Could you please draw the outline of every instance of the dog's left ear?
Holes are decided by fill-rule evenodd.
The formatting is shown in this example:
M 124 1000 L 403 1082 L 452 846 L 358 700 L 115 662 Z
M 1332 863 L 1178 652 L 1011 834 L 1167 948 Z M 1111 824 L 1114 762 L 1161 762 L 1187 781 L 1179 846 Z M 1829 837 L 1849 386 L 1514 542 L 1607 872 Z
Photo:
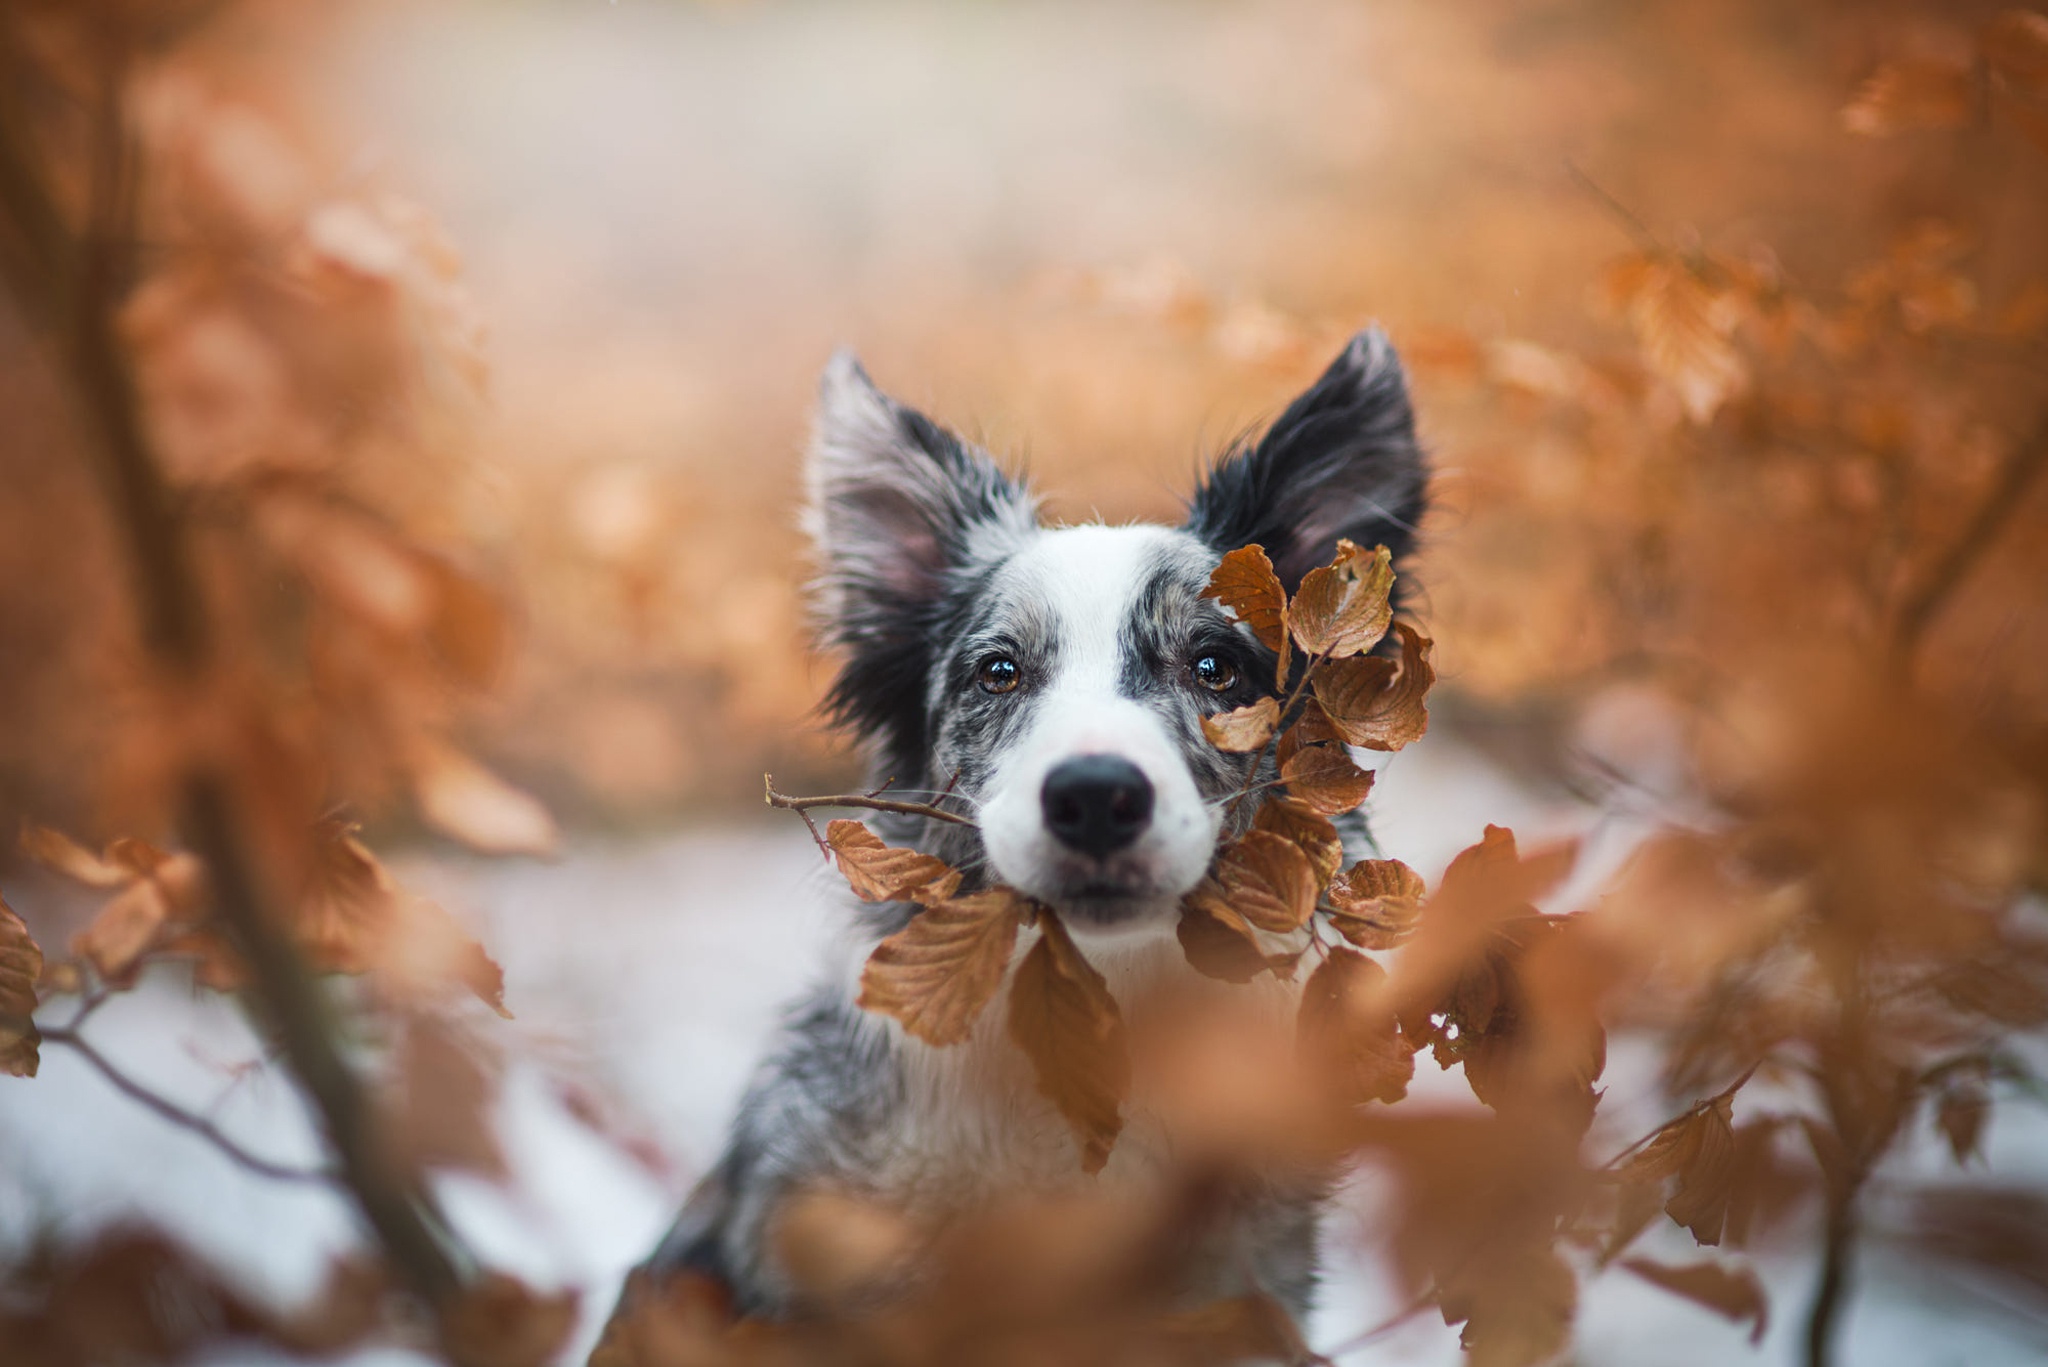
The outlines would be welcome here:
M 1401 364 L 1387 336 L 1375 326 L 1356 335 L 1315 384 L 1293 401 L 1256 443 L 1225 455 L 1194 495 L 1186 528 L 1222 553 L 1253 543 L 1262 544 L 1290 593 L 1308 570 L 1331 561 L 1340 537 L 1367 547 L 1384 543 L 1398 562 L 1413 546 L 1428 471 L 1414 433 L 1414 421 Z

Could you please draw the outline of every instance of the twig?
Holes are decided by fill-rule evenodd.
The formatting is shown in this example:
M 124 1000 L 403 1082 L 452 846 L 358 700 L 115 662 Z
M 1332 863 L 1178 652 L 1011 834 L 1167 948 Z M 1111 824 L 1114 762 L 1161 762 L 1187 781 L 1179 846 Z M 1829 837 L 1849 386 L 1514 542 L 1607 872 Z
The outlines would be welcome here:
M 1573 161 L 1566 159 L 1563 163 L 1564 170 L 1577 186 L 1596 200 L 1614 216 L 1646 253 L 1661 254 L 1666 250 L 1657 236 L 1639 216 L 1577 166 Z
M 170 1123 L 204 1138 L 232 1161 L 258 1175 L 281 1181 L 329 1184 L 339 1181 L 339 1174 L 331 1169 L 305 1169 L 279 1164 L 255 1155 L 227 1136 L 209 1120 L 187 1110 L 127 1076 L 71 1027 L 47 1028 L 40 1033 L 44 1042 L 64 1045 L 74 1050 L 116 1089 Z
M 973 819 L 931 804 L 883 798 L 867 794 L 844 794 L 808 797 L 793 797 L 774 790 L 772 774 L 764 774 L 765 800 L 773 808 L 796 811 L 801 815 L 815 808 L 856 808 L 923 817 L 972 827 L 977 824 Z
M 1895 671 L 1903 676 L 1908 671 L 1921 640 L 1946 603 L 2024 502 L 2030 486 L 2048 466 L 2048 418 L 2044 418 L 2030 437 L 2012 452 L 1959 538 L 1911 591 L 1905 594 L 1896 616 L 1892 639 L 1892 660 Z

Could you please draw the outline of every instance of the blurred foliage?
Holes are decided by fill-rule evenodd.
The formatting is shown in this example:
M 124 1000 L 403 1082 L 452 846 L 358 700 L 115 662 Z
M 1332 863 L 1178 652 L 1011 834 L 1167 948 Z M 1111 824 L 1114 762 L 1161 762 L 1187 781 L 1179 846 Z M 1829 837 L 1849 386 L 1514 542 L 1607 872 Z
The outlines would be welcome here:
M 1330 867 L 1320 819 L 1366 796 L 1334 735 L 1255 708 L 1211 732 L 1228 749 L 1282 748 L 1303 809 L 1232 848 L 1182 933 L 1191 958 L 1220 979 L 1286 977 L 1313 950 L 1300 1035 L 1154 1030 L 1041 918 L 1022 1042 L 1098 1162 L 1121 1125 L 1125 1053 L 1164 1077 L 1203 1161 L 1152 1203 L 1026 1209 L 945 1233 L 945 1277 L 879 1312 L 860 1295 L 931 1234 L 839 1193 L 803 1193 L 783 1249 L 830 1311 L 791 1332 L 728 1326 L 714 1287 L 641 1287 L 606 1348 L 623 1362 L 958 1361 L 963 1342 L 1047 1362 L 1307 1354 L 1258 1298 L 1188 1313 L 1163 1290 L 1234 1182 L 1363 1153 L 1393 1176 L 1395 1263 L 1484 1363 L 1536 1362 L 1567 1349 L 1581 1282 L 1614 1266 L 1761 1331 L 1774 1306 L 1737 1256 L 1672 1265 L 1630 1250 L 1660 1220 L 1710 1248 L 1804 1247 L 1822 1267 L 1808 1357 L 1826 1361 L 1873 1187 L 1915 1132 L 1978 1164 L 1990 1117 L 2040 1088 L 2021 1045 L 2048 1020 L 2048 479 L 2048 17 L 1995 5 L 1479 3 L 908 7 L 510 7 L 13 1 L 0 8 L 0 479 L 0 812 L 32 858 L 90 890 L 73 925 L 0 907 L 0 1069 L 26 1077 L 58 1045 L 266 1177 L 343 1183 L 379 1238 L 380 1267 L 343 1269 L 319 1306 L 293 1318 L 248 1305 L 160 1235 L 123 1233 L 16 1268 L 0 1333 L 25 1362 L 170 1357 L 215 1332 L 311 1351 L 380 1333 L 493 1367 L 544 1361 L 568 1333 L 573 1302 L 479 1270 L 432 1218 L 424 1171 L 501 1165 L 487 1126 L 497 968 L 453 918 L 396 883 L 351 823 L 417 824 L 494 853 L 552 849 L 552 806 L 611 821 L 753 800 L 762 770 L 826 781 L 849 767 L 815 725 L 792 510 L 808 376 L 848 336 L 942 417 L 977 416 L 995 449 L 1022 448 L 1065 516 L 1166 516 L 1194 463 L 1271 407 L 1369 313 L 1385 318 L 1413 370 L 1439 477 L 1417 578 L 1445 712 L 1492 722 L 1541 777 L 1661 823 L 1593 904 L 1567 919 L 1534 910 L 1571 858 L 1490 829 L 1431 891 L 1402 865 Z M 98 1006 L 159 961 L 246 997 L 323 1115 L 334 1168 L 280 1172 L 97 1058 L 81 1031 Z M 1030 914 L 945 889 L 870 970 L 874 1004 L 940 1039 L 966 1032 Z M 2025 1288 L 2038 1248 L 1996 1203 L 1931 1190 L 1900 1239 L 1919 1256 Z M 1655 1045 L 1672 1118 L 1632 1137 L 1600 1114 L 1603 1026 Z M 1396 1108 L 1421 1050 L 1462 1071 L 1482 1109 Z M 851 875 L 890 879 L 899 855 L 840 828 L 829 843 Z M 334 1041 L 360 1026 L 384 1080 L 359 1084 Z M 1078 1030 L 1118 1054 L 1050 1065 Z

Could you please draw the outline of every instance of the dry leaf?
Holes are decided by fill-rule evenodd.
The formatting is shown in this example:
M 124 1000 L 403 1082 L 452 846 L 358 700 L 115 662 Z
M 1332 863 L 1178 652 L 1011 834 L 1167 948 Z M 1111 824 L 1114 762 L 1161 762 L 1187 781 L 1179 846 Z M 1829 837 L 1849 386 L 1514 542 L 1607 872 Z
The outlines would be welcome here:
M 1337 743 L 1342 739 L 1319 702 L 1312 696 L 1304 701 L 1294 723 L 1281 736 L 1275 748 L 1275 763 L 1283 768 L 1295 753 L 1307 746 Z M 1320 673 L 1330 665 L 1326 662 L 1317 666 L 1316 673 Z
M 1655 1182 L 1676 1176 L 1678 1186 L 1664 1207 L 1671 1219 L 1690 1230 L 1699 1244 L 1719 1244 L 1729 1204 L 1736 1148 L 1732 1127 L 1732 1099 L 1720 1096 L 1667 1128 L 1622 1167 L 1621 1180 Z
M 29 857 L 53 871 L 90 887 L 108 889 L 119 887 L 135 876 L 134 870 L 88 850 L 68 837 L 50 828 L 25 822 L 20 838 L 20 847 Z
M 657 1278 L 644 1268 L 629 1273 L 620 1301 L 586 1363 L 588 1367 L 717 1367 L 729 1361 L 727 1336 L 734 1319 L 731 1290 L 721 1281 L 690 1270 Z
M 1840 114 L 1843 127 L 1851 133 L 1878 138 L 1917 130 L 1951 130 L 1966 126 L 1973 112 L 1973 84 L 1969 67 L 1959 62 L 1933 58 L 1914 58 L 1885 62 L 1866 79 Z
M 43 955 L 20 917 L 0 898 L 0 1073 L 31 1078 L 38 1071 L 40 1036 L 33 1019 L 38 1002 L 36 986 L 43 970 Z
M 1032 915 L 1031 903 L 1011 889 L 1000 888 L 932 903 L 917 912 L 904 929 L 882 941 L 869 956 L 862 974 L 858 1006 L 896 1019 L 910 1033 L 938 1047 L 963 1041 L 1000 985 L 1021 926 Z
M 1305 1343 L 1290 1314 L 1269 1296 L 1259 1292 L 1218 1301 L 1170 1315 L 1157 1327 L 1168 1344 L 1185 1344 L 1187 1360 L 1199 1362 L 1269 1362 L 1293 1367 L 1321 1361 Z
M 1733 289 L 1708 282 L 1690 263 L 1660 252 L 1625 258 L 1609 270 L 1608 290 L 1623 306 L 1650 369 L 1673 386 L 1689 418 L 1698 425 L 1708 423 L 1723 403 L 1747 384 L 1748 371 L 1733 339 L 1744 312 L 1741 299 Z
M 1369 651 L 1384 636 L 1393 618 L 1390 596 L 1394 581 L 1390 551 L 1383 545 L 1368 551 L 1340 538 L 1333 563 L 1308 571 L 1287 610 L 1287 620 L 1298 646 L 1309 655 L 1342 658 Z
M 324 971 L 374 974 L 385 988 L 405 997 L 431 995 L 450 982 L 465 986 L 500 1015 L 505 1017 L 503 971 L 464 926 L 446 909 L 399 886 L 370 851 L 355 838 L 353 825 L 336 818 L 316 824 L 308 880 L 297 904 L 296 935 L 313 964 Z
M 1329 920 L 1351 942 L 1366 950 L 1392 949 L 1413 933 L 1420 916 L 1426 886 L 1420 876 L 1399 860 L 1363 860 L 1332 882 L 1326 894 L 1334 910 Z
M 1949 1145 L 1957 1165 L 1966 1165 L 1970 1158 L 1979 1154 L 1982 1135 L 1991 1110 L 1990 1096 L 1982 1086 L 1972 1083 L 1952 1087 L 1944 1091 L 1940 1097 L 1936 1114 L 1936 1124 Z
M 1201 724 L 1204 734 L 1215 747 L 1226 752 L 1245 753 L 1261 749 L 1272 736 L 1279 717 L 1279 701 L 1269 696 L 1244 707 L 1202 718 Z
M 1344 852 L 1341 836 L 1329 819 L 1303 804 L 1283 796 L 1271 796 L 1261 805 L 1254 822 L 1255 829 L 1270 832 L 1291 841 L 1301 848 L 1315 870 L 1319 884 L 1326 884 L 1335 877 L 1342 866 Z
M 1318 667 L 1313 685 L 1322 711 L 1336 734 L 1349 744 L 1382 751 L 1399 750 L 1427 733 L 1428 717 L 1425 698 L 1436 677 L 1429 658 L 1434 644 L 1404 622 L 1395 622 L 1392 628 L 1401 646 L 1399 668 L 1378 657 L 1330 662 Z
M 1347 1099 L 1355 1105 L 1376 1099 L 1390 1104 L 1404 1097 L 1414 1072 L 1414 1051 L 1401 1036 L 1383 970 L 1378 963 L 1350 949 L 1335 946 L 1310 976 L 1304 990 L 1299 1019 L 1300 1044 L 1311 1063 L 1345 1080 Z
M 540 1294 L 508 1275 L 491 1272 L 440 1308 L 440 1345 L 455 1367 L 549 1367 L 566 1344 L 576 1322 L 578 1296 L 573 1290 Z
M 554 820 L 543 805 L 469 757 L 448 746 L 434 743 L 422 746 L 413 761 L 413 789 L 424 819 L 443 833 L 486 853 L 548 855 L 557 849 L 559 834 Z
M 1527 1367 L 1552 1360 L 1567 1347 L 1577 1302 L 1577 1284 L 1570 1266 L 1550 1247 L 1523 1248 L 1516 1256 L 1493 1259 L 1483 1280 L 1476 1279 L 1457 1297 L 1446 1295 L 1442 1304 L 1447 1323 L 1461 1317 L 1467 1321 L 1459 1339 L 1471 1367 Z
M 787 1274 L 806 1307 L 842 1308 L 869 1303 L 901 1279 L 918 1242 L 917 1233 L 900 1209 L 844 1190 L 811 1186 L 788 1195 L 777 1204 L 769 1222 L 768 1243 L 778 1266 Z
M 1082 1171 L 1094 1174 L 1102 1169 L 1124 1123 L 1119 1110 L 1131 1084 L 1128 1045 L 1122 1015 L 1102 976 L 1086 961 L 1055 914 L 1041 910 L 1036 921 L 1041 935 L 1019 967 L 1011 987 L 1007 1032 L 1032 1062 L 1038 1091 L 1054 1104 L 1073 1129 L 1080 1146 Z
M 1278 653 L 1275 687 L 1284 687 L 1289 671 L 1289 642 L 1285 616 L 1287 601 L 1285 591 L 1262 545 L 1248 545 L 1225 555 L 1211 576 L 1202 596 L 1216 599 L 1246 624 L 1260 642 Z
M 475 1043 L 459 1038 L 448 1025 L 427 1014 L 406 1017 L 385 1091 L 379 1137 L 393 1162 L 404 1172 L 422 1173 L 430 1169 L 459 1169 L 502 1180 L 508 1173 L 490 1121 L 490 1111 L 497 1091 L 497 1068 L 482 1057 Z
M 1980 35 L 1979 47 L 1987 63 L 1997 72 L 2015 85 L 2035 95 L 2048 95 L 2048 15 L 2026 9 L 2011 9 L 2003 12 L 1987 24 Z
M 1253 926 L 1273 934 L 1291 933 L 1305 925 L 1315 908 L 1321 888 L 1314 867 L 1302 849 L 1290 840 L 1267 831 L 1253 830 L 1226 848 L 1218 860 L 1214 876 L 1224 902 Z
M 1751 1346 L 1760 1345 L 1768 1324 L 1768 1299 L 1753 1269 L 1746 1267 L 1733 1268 L 1712 1260 L 1683 1265 L 1673 1265 L 1638 1257 L 1622 1259 L 1620 1265 L 1657 1286 L 1749 1328 Z
M 1208 879 L 1184 899 L 1176 932 L 1189 964 L 1204 975 L 1233 983 L 1247 983 L 1271 966 L 1248 923 L 1229 906 L 1218 883 Z
M 1300 748 L 1282 764 L 1281 777 L 1291 797 L 1324 816 L 1334 816 L 1355 810 L 1370 793 L 1375 777 L 1372 772 L 1361 769 L 1340 745 L 1317 745 Z
M 104 905 L 91 923 L 72 938 L 71 951 L 91 962 L 103 980 L 116 985 L 130 985 L 142 958 L 161 946 L 174 928 L 197 923 L 205 897 L 204 868 L 192 854 L 167 854 L 138 841 L 116 841 L 108 847 L 106 861 L 110 866 L 132 870 L 126 885 Z
M 887 846 L 860 821 L 836 818 L 827 824 L 826 840 L 851 888 L 864 900 L 879 902 L 910 899 L 929 903 L 949 898 L 960 884 L 961 875 L 936 857 L 912 850 Z

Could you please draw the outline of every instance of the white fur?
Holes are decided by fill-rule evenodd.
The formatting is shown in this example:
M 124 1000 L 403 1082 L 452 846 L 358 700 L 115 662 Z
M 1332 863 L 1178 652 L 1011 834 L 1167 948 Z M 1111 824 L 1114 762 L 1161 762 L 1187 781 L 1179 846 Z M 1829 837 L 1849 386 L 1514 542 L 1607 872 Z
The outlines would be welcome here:
M 1036 537 L 1004 570 L 1017 578 L 1003 591 L 1025 590 L 1053 611 L 1058 648 L 1054 677 L 1034 684 L 1040 692 L 1030 729 L 1009 751 L 991 780 L 980 818 L 986 847 L 999 879 L 1039 899 L 1058 906 L 1071 886 L 1078 856 L 1046 830 L 1040 793 L 1052 768 L 1077 756 L 1103 754 L 1126 758 L 1146 776 L 1155 791 L 1152 824 L 1117 861 L 1142 884 L 1142 895 L 1123 925 L 1156 933 L 1204 874 L 1214 854 L 1221 816 L 1205 802 L 1170 736 L 1155 712 L 1117 691 L 1121 661 L 1120 632 L 1146 579 L 1144 566 L 1180 534 L 1161 527 L 1084 525 L 1050 530 Z

